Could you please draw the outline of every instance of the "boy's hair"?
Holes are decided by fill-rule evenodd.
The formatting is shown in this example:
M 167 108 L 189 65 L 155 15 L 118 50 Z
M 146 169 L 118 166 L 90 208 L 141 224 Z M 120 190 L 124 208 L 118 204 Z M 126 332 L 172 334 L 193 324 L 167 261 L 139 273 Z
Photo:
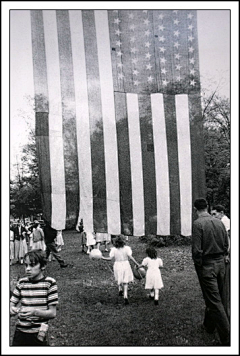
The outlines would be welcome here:
M 30 262 L 35 264 L 35 265 L 39 263 L 41 268 L 46 266 L 47 262 L 47 260 L 46 255 L 44 251 L 40 249 L 33 249 L 25 254 L 24 259 L 25 261 L 27 257 L 29 257 Z
M 126 244 L 124 239 L 123 235 L 118 235 L 115 240 L 114 243 L 114 244 L 116 248 L 120 248 L 124 246 Z
M 225 212 L 225 207 L 223 205 L 217 204 L 219 205 L 215 205 L 212 210 L 216 210 L 218 212 L 223 212 L 221 211 Z
M 205 210 L 207 207 L 207 201 L 203 198 L 199 198 L 197 199 L 196 199 L 194 203 L 194 207 L 198 210 Z
M 149 247 L 147 247 L 146 252 L 148 256 L 152 259 L 156 259 L 157 257 L 157 252 L 155 248 L 151 246 Z

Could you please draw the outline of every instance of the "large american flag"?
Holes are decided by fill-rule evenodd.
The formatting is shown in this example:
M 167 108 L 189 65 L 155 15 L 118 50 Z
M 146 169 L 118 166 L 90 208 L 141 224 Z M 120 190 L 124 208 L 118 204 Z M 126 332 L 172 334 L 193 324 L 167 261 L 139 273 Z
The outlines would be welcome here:
M 193 10 L 31 10 L 32 42 L 36 110 L 36 134 L 44 216 L 55 229 L 71 228 L 83 220 L 85 231 L 91 231 L 140 236 L 148 234 L 191 236 L 193 199 L 205 195 L 204 153 L 203 148 L 197 25 L 197 12 Z

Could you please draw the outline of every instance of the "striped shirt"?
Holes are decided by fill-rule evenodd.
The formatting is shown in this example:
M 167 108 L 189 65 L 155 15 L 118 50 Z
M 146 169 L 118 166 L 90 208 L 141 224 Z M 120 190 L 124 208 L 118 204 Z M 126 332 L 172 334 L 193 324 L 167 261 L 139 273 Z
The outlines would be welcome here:
M 58 292 L 57 285 L 55 279 L 48 277 L 44 277 L 37 281 L 31 281 L 26 277 L 19 280 L 15 288 L 11 297 L 10 301 L 16 305 L 20 302 L 22 307 L 26 307 L 30 308 L 35 309 L 47 310 L 49 305 L 54 305 L 58 304 Z M 48 323 L 48 319 L 42 319 L 37 321 L 29 320 L 22 319 L 18 317 L 16 328 L 24 332 L 33 333 L 38 332 L 39 329 L 42 322 Z

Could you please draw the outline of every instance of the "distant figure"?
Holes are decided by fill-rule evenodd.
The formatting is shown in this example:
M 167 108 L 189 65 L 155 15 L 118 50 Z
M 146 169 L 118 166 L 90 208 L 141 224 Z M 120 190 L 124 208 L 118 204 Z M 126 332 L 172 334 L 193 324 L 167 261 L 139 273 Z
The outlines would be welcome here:
M 114 275 L 116 281 L 117 281 L 119 292 L 119 296 L 123 296 L 125 305 L 129 304 L 128 295 L 128 284 L 133 281 L 133 274 L 129 260 L 130 258 L 137 266 L 138 264 L 132 256 L 132 250 L 130 246 L 126 246 L 125 240 L 123 236 L 119 235 L 114 241 L 115 245 L 110 252 L 109 257 L 102 257 L 103 260 L 110 260 L 114 258 L 115 260 L 113 267 Z
M 58 303 L 58 293 L 56 281 L 52 278 L 43 276 L 47 261 L 43 250 L 30 250 L 24 257 L 26 277 L 20 278 L 12 294 L 10 301 L 10 316 L 18 315 L 12 346 L 49 346 L 48 329 L 48 321 L 56 317 L 56 306 Z M 21 306 L 17 305 L 21 302 Z
M 12 225 L 10 225 L 10 264 L 11 266 L 14 259 L 14 233 Z
M 40 223 L 37 221 L 35 221 L 35 223 L 33 226 L 32 236 L 31 245 L 31 249 L 42 249 L 44 252 L 46 248 L 46 246 L 44 240 L 44 233 L 41 227 L 40 228 Z
M 148 257 L 144 258 L 142 262 L 138 267 L 138 268 L 143 267 L 147 267 L 146 280 L 145 285 L 145 289 L 150 289 L 150 298 L 155 300 L 154 301 L 154 305 L 158 305 L 159 294 L 159 290 L 163 287 L 163 283 L 160 270 L 160 267 L 163 267 L 163 263 L 162 259 L 158 258 L 156 249 L 152 247 L 148 247 L 146 250 L 146 253 Z
M 211 216 L 207 211 L 207 201 L 203 198 L 195 199 L 194 206 L 198 218 L 193 222 L 192 237 L 192 256 L 206 306 L 203 327 L 207 332 L 212 333 L 217 329 L 222 345 L 230 346 L 230 327 L 228 317 L 223 302 L 223 298 L 225 271 L 225 263 L 224 259 L 228 250 L 228 238 L 225 227 L 221 221 Z
M 90 251 L 95 248 L 94 247 L 96 243 L 95 234 L 94 232 L 85 232 L 86 236 L 86 242 L 87 250 L 87 254 L 90 254 Z
M 57 233 L 57 235 L 55 241 L 57 248 L 58 252 L 60 252 L 61 251 L 63 246 L 64 246 L 64 242 L 62 232 L 62 230 L 58 230 Z
M 14 226 L 14 247 L 15 259 L 21 264 L 23 264 L 23 257 L 24 255 L 27 251 L 28 250 L 26 240 L 25 233 L 26 235 L 26 230 L 22 222 L 19 222 L 15 228 Z
M 105 232 L 97 232 L 96 235 L 96 246 L 99 250 L 100 249 L 100 245 L 103 244 L 104 246 L 105 253 L 106 252 L 108 252 L 107 245 L 110 241 L 111 243 L 111 235 Z
M 46 256 L 48 260 L 48 258 L 50 254 L 51 253 L 59 263 L 61 268 L 64 268 L 68 266 L 63 259 L 59 253 L 56 245 L 55 240 L 57 236 L 57 230 L 52 228 L 49 223 L 47 221 L 44 227 L 44 236 L 46 247 Z

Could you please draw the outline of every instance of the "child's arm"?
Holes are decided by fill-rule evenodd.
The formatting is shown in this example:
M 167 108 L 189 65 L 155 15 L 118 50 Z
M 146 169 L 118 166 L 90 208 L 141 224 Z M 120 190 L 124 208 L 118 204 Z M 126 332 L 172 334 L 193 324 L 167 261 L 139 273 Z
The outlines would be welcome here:
M 15 315 L 19 312 L 20 308 L 17 307 L 14 303 L 10 302 L 10 316 L 14 316 Z
M 105 260 L 112 260 L 112 257 L 106 257 L 102 256 L 102 259 Z
M 139 265 L 137 261 L 131 256 L 128 257 L 139 267 Z
M 52 319 L 56 317 L 56 305 L 49 305 L 48 310 L 34 309 L 29 310 L 28 308 L 21 308 L 20 312 L 19 313 L 19 317 L 22 319 L 32 319 L 36 320 L 43 319 Z

